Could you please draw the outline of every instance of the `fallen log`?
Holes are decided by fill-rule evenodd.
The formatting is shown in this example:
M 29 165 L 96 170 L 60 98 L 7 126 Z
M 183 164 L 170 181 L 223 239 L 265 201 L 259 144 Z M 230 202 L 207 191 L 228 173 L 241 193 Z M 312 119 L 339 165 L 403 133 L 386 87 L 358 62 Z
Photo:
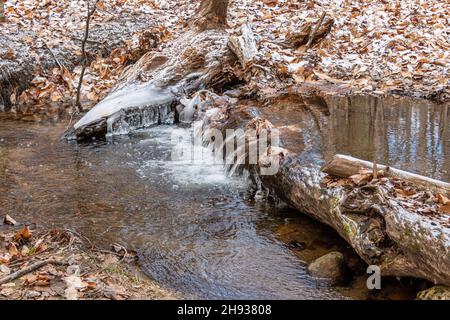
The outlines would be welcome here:
M 372 162 L 362 160 L 346 155 L 336 154 L 333 159 L 322 168 L 323 172 L 333 176 L 345 178 L 355 175 L 362 169 L 372 169 Z M 450 194 L 450 183 L 448 183 L 398 169 L 393 168 L 385 165 L 377 164 L 378 170 L 382 170 L 385 176 L 398 178 L 426 188 L 434 192 L 446 194 Z

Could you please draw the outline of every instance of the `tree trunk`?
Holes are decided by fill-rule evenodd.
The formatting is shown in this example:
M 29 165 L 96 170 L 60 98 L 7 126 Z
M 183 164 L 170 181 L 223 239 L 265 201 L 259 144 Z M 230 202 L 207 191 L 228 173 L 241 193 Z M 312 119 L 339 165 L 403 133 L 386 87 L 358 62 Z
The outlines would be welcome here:
M 216 29 L 225 28 L 227 25 L 227 14 L 228 4 L 229 0 L 202 0 L 192 20 L 192 25 L 201 31 L 212 29 Z

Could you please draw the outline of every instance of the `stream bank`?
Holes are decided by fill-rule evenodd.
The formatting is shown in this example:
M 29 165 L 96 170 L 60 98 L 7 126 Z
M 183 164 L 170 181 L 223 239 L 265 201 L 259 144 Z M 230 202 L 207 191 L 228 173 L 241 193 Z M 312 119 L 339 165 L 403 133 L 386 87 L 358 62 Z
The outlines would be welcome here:
M 449 98 L 448 68 L 449 64 L 445 4 L 438 0 L 429 1 L 425 4 L 401 4 L 383 1 L 351 5 L 325 0 L 321 4 L 302 2 L 280 1 L 257 2 L 246 0 L 234 0 L 228 13 L 228 33 L 237 35 L 242 25 L 251 24 L 259 52 L 256 62 L 266 74 L 266 79 L 251 82 L 251 86 L 262 92 L 271 93 L 296 88 L 328 86 L 351 93 L 389 95 L 396 94 L 445 101 Z M 82 32 L 86 13 L 86 1 L 72 0 L 60 3 L 8 0 L 6 4 L 6 22 L 0 24 L 0 32 L 3 42 L 0 52 L 0 108 L 13 109 L 25 113 L 41 112 L 56 113 L 71 105 L 80 70 Z M 90 63 L 82 89 L 82 102 L 87 109 L 104 97 L 125 68 L 149 51 L 158 55 L 186 32 L 187 21 L 194 11 L 197 4 L 191 1 L 173 1 L 159 0 L 143 4 L 133 1 L 119 4 L 111 0 L 104 0 L 93 17 L 87 49 Z M 326 12 L 326 18 L 333 20 L 329 34 L 305 51 L 305 35 L 316 24 L 321 12 Z

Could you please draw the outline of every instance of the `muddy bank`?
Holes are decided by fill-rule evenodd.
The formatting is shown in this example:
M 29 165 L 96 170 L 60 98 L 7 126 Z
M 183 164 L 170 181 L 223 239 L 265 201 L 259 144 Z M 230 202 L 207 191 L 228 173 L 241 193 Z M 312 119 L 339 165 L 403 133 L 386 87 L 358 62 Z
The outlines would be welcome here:
M 48 230 L 40 227 L 17 224 L 15 220 L 8 216 L 4 221 L 8 225 L 0 225 L 0 299 L 29 300 L 58 300 L 62 299 L 77 300 L 104 300 L 147 299 L 179 299 L 180 295 L 162 288 L 143 274 L 136 263 L 136 253 L 116 244 L 110 249 L 101 249 L 93 245 L 89 239 L 70 229 Z

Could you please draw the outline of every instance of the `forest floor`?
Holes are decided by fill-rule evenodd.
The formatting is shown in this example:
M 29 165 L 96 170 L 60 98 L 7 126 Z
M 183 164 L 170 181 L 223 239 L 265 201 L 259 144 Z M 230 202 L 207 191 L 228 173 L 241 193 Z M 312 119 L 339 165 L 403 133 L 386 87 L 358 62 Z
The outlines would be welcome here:
M 89 240 L 73 230 L 31 230 L 29 226 L 19 225 L 8 225 L 16 222 L 8 217 L 0 228 L 0 299 L 55 300 L 63 299 L 78 300 L 98 300 L 109 299 L 113 300 L 136 299 L 180 299 L 177 294 L 163 289 L 142 273 L 136 263 L 136 254 L 117 244 L 112 246 L 112 250 L 100 249 L 91 244 Z
M 259 91 L 274 93 L 294 87 L 309 85 L 334 85 L 347 88 L 354 93 L 410 95 L 444 101 L 450 97 L 450 45 L 448 41 L 450 34 L 446 2 L 434 0 L 424 2 L 384 0 L 370 2 L 350 0 L 336 2 L 331 0 L 313 1 L 267 0 L 260 1 L 232 0 L 229 7 L 228 22 L 230 34 L 238 33 L 242 24 L 250 24 L 257 41 L 258 50 L 257 61 L 268 72 L 266 81 L 257 84 Z M 86 0 L 47 1 L 27 0 L 6 0 L 6 23 L 0 24 L 0 35 L 4 40 L 0 50 L 0 79 L 1 95 L 0 106 L 15 107 L 26 113 L 29 109 L 18 106 L 33 106 L 33 110 L 42 109 L 48 112 L 58 112 L 61 106 L 72 104 L 80 72 L 81 47 L 87 10 Z M 152 1 L 134 0 L 100 0 L 92 21 L 87 50 L 90 62 L 82 87 L 82 101 L 85 109 L 90 108 L 107 94 L 124 69 L 149 50 L 161 51 L 186 30 L 189 17 L 193 14 L 197 3 L 193 1 L 156 0 Z M 307 41 L 324 13 L 324 23 L 331 28 L 309 46 Z

